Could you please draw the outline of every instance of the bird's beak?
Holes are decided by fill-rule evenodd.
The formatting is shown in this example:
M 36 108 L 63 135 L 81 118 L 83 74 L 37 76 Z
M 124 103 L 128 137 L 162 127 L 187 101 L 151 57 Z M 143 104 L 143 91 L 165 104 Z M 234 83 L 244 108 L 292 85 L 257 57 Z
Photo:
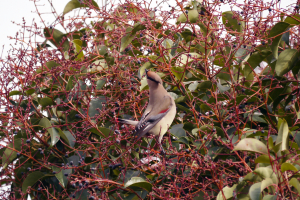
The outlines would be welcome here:
M 145 69 L 146 76 L 148 77 L 147 73 L 148 73 L 149 70 L 147 69 Z

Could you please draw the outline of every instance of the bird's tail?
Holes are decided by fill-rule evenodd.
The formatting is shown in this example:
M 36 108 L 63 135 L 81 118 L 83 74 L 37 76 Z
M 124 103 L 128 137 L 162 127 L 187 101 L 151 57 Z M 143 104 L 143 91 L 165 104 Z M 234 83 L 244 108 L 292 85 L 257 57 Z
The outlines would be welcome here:
M 138 124 L 138 121 L 129 120 L 127 119 L 117 118 L 117 122 L 125 124 L 127 124 L 135 126 Z

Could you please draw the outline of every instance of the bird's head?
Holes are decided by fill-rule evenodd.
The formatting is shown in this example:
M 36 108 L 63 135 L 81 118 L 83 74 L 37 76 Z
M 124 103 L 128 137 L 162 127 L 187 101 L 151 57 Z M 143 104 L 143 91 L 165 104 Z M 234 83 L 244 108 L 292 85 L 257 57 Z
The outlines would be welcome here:
M 156 87 L 160 84 L 162 84 L 162 80 L 159 75 L 154 72 L 151 71 L 147 69 L 145 69 L 146 76 L 147 78 L 147 82 L 149 86 L 149 87 L 153 87 L 157 86 Z

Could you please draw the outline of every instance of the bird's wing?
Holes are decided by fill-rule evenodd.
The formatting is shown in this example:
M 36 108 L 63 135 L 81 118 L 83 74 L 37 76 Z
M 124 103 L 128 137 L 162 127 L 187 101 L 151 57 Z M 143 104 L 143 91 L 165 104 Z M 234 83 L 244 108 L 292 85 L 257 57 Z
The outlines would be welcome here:
M 140 122 L 138 121 L 129 120 L 127 119 L 117 118 L 117 122 L 125 124 L 127 124 L 135 126 Z
M 172 101 L 171 99 L 172 97 L 165 95 L 167 96 L 164 96 L 163 100 L 156 108 L 152 108 L 152 110 L 145 115 L 145 116 L 139 123 L 136 127 L 134 136 L 137 136 L 137 140 L 144 136 L 147 132 L 153 128 L 170 110 L 172 106 Z

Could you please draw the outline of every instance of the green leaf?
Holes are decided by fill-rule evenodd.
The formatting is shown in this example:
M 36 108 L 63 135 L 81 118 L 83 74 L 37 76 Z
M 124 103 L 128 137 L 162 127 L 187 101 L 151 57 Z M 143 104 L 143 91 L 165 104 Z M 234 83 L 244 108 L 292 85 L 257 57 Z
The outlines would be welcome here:
M 147 62 L 143 64 L 142 67 L 139 68 L 138 75 L 141 80 L 145 72 L 145 69 L 149 69 L 153 67 L 152 63 L 151 62 Z
M 57 130 L 53 127 L 52 126 L 52 125 L 49 120 L 45 117 L 46 118 L 41 119 L 39 123 L 39 126 L 41 126 L 45 128 L 45 130 L 46 128 L 51 137 L 51 146 L 53 146 L 59 141 L 60 137 L 60 136 Z
M 26 191 L 28 187 L 32 187 L 35 183 L 41 179 L 46 176 L 50 176 L 51 175 L 47 175 L 39 171 L 35 171 L 35 172 L 29 174 L 24 181 L 22 185 L 22 192 L 25 193 L 26 193 Z
M 292 16 L 289 16 L 283 21 L 290 24 L 293 25 L 291 26 L 298 25 L 300 24 L 300 15 L 298 14 L 296 14 Z
M 152 190 L 152 184 L 144 180 L 143 178 L 139 177 L 132 177 L 129 181 L 124 184 L 124 186 L 125 188 L 133 186 L 135 187 L 139 187 L 144 189 L 148 191 L 149 192 L 153 191 Z
M 293 67 L 295 62 L 297 61 L 299 53 L 298 52 L 296 49 L 287 49 L 280 53 L 280 54 L 276 63 L 275 68 L 276 73 L 278 76 L 282 76 L 290 71 Z
M 189 145 L 189 143 L 186 137 L 181 137 L 177 140 L 172 142 L 177 143 L 182 143 L 188 145 Z
M 112 132 L 110 129 L 103 127 L 98 127 L 98 131 L 96 128 L 93 128 L 87 130 L 101 137 L 107 138 L 108 137 L 109 137 Z
M 249 190 L 249 193 L 251 200 L 260 200 L 261 198 L 261 182 L 257 183 L 256 183 L 251 186 Z
M 231 188 L 227 186 L 222 189 L 223 190 L 219 192 L 217 196 L 216 200 L 224 200 L 223 196 L 224 193 L 225 198 L 228 199 L 232 198 L 233 197 L 233 193 L 237 185 L 238 184 L 234 184 Z M 222 193 L 223 191 L 223 194 Z
M 281 166 L 281 171 L 284 172 L 289 170 L 294 172 L 298 172 L 298 170 L 295 166 L 290 163 L 283 163 Z
M 265 195 L 263 199 L 264 200 L 276 200 L 277 199 L 277 195 Z
M 74 75 L 71 75 L 69 78 L 68 82 L 66 86 L 66 90 L 69 91 L 73 88 L 75 84 L 74 79 L 75 81 Z
M 87 1 L 86 3 L 81 2 L 78 0 L 70 0 L 72 1 L 68 2 L 64 9 L 63 14 L 64 15 L 69 12 L 75 9 L 80 8 L 88 7 L 93 8 L 91 7 L 99 9 L 99 7 L 97 3 L 93 0 L 92 1 L 92 7 L 89 2 L 91 1 Z
M 283 150 L 287 150 L 288 148 L 288 137 L 289 129 L 287 121 L 284 119 L 283 118 L 279 128 L 278 133 L 278 137 L 277 135 L 276 143 L 274 144 L 278 145 L 277 144 L 281 143 L 281 150 L 280 148 L 281 152 Z
M 104 55 L 108 53 L 107 49 L 108 51 L 108 48 L 104 45 L 100 46 L 98 46 L 98 48 L 99 54 L 104 56 Z
M 243 31 L 243 27 L 245 27 L 245 23 L 244 22 L 241 18 L 237 13 L 233 13 L 232 11 L 227 11 L 222 13 L 222 21 L 225 26 L 229 29 L 234 31 L 241 32 Z M 227 20 L 227 24 L 226 22 Z M 240 22 L 240 26 L 239 24 Z M 237 18 L 239 19 L 236 19 Z
M 70 131 L 62 131 L 61 129 L 57 128 L 55 129 L 58 130 L 58 133 L 62 139 L 64 139 L 67 144 L 72 147 L 74 147 L 76 140 L 75 138 Z
M 106 78 L 104 78 L 102 79 L 97 81 L 96 84 L 96 90 L 98 90 L 103 89 L 101 88 L 105 85 L 106 81 Z
M 274 183 L 272 179 L 270 178 L 268 178 L 264 179 L 261 183 L 261 190 L 260 188 L 261 192 L 266 188 L 274 184 L 276 184 L 278 183 Z
M 94 117 L 95 115 L 100 113 L 102 109 L 102 103 L 105 103 L 106 101 L 105 97 L 101 96 L 91 100 L 90 105 L 88 109 L 88 114 L 90 117 Z
M 170 130 L 171 133 L 178 138 L 183 137 L 187 136 L 186 135 L 186 133 L 184 129 L 183 128 L 184 124 L 175 124 L 177 125 L 173 125 Z
M 46 65 L 48 69 L 51 69 L 55 67 L 60 66 L 60 64 L 59 64 L 54 61 L 50 61 L 46 63 Z
M 261 155 L 255 159 L 255 163 L 265 163 L 270 164 L 270 160 L 269 155 Z
M 9 91 L 9 96 L 17 95 L 21 95 L 23 93 L 19 91 L 11 91 L 10 93 Z
M 191 23 L 194 23 L 198 21 L 198 18 L 199 14 L 197 10 L 189 10 L 188 13 L 188 18 Z
M 73 45 L 75 48 L 76 56 L 75 60 L 77 61 L 82 60 L 84 59 L 84 55 L 81 45 L 82 45 L 82 41 L 77 39 L 76 39 L 72 41 Z
M 217 83 L 217 86 L 220 92 L 223 93 L 226 91 L 230 90 L 230 87 L 224 86 L 219 83 Z
M 149 89 L 148 83 L 147 82 L 147 78 L 145 77 L 144 76 L 141 80 L 140 92 L 141 91 Z
M 198 85 L 198 89 L 203 90 L 207 90 L 211 88 L 212 86 L 212 82 L 210 81 L 204 81 L 202 82 Z
M 14 150 L 21 151 L 22 145 L 22 139 L 20 138 L 16 139 L 15 138 L 13 142 L 8 144 L 8 147 L 10 148 L 6 148 L 2 157 L 2 165 L 4 169 L 8 166 L 9 162 L 10 163 L 17 158 L 17 152 Z
M 296 178 L 292 178 L 289 182 L 289 184 L 293 186 L 294 188 L 295 186 L 295 188 L 298 192 L 299 194 L 300 192 L 300 186 L 299 182 Z
M 273 53 L 268 49 L 265 49 L 265 50 L 254 52 L 246 62 L 245 65 L 245 72 L 244 76 L 248 76 L 262 61 L 270 55 Z
M 274 173 L 272 169 L 269 167 L 260 167 L 254 170 L 255 174 L 259 175 L 262 179 L 271 178 L 273 183 L 276 184 L 278 183 L 278 181 L 276 173 Z
M 290 25 L 290 24 L 283 22 L 279 22 L 272 28 L 268 37 L 269 38 L 275 37 L 272 42 L 272 43 L 270 47 L 272 51 L 273 55 L 277 60 L 278 58 L 278 47 L 284 32 L 285 32 Z
M 57 47 L 57 48 L 62 47 L 63 51 L 65 52 L 69 50 L 70 46 L 69 47 L 69 42 L 67 38 L 63 33 L 56 29 L 45 28 L 44 31 L 44 35 L 51 43 Z M 61 42 L 64 41 L 63 43 Z
M 130 32 L 126 34 L 121 40 L 120 52 L 123 52 L 125 50 L 135 37 L 135 34 L 134 34 Z
M 39 100 L 39 104 L 43 106 L 44 107 L 51 105 L 53 105 L 53 102 L 51 98 L 46 97 L 44 98 L 43 98 Z
M 244 138 L 234 147 L 233 151 L 247 151 L 259 153 L 264 154 L 268 154 L 268 150 L 265 144 L 258 140 L 253 138 Z
M 175 66 L 171 68 L 171 71 L 178 81 L 185 79 L 183 78 L 184 74 L 184 68 L 180 67 L 175 67 Z
M 70 174 L 72 173 L 72 169 L 64 169 L 54 166 L 52 166 L 52 170 L 56 172 L 55 176 L 64 188 L 67 186 L 68 182 L 68 178 L 65 176 L 63 175 L 66 173 Z

